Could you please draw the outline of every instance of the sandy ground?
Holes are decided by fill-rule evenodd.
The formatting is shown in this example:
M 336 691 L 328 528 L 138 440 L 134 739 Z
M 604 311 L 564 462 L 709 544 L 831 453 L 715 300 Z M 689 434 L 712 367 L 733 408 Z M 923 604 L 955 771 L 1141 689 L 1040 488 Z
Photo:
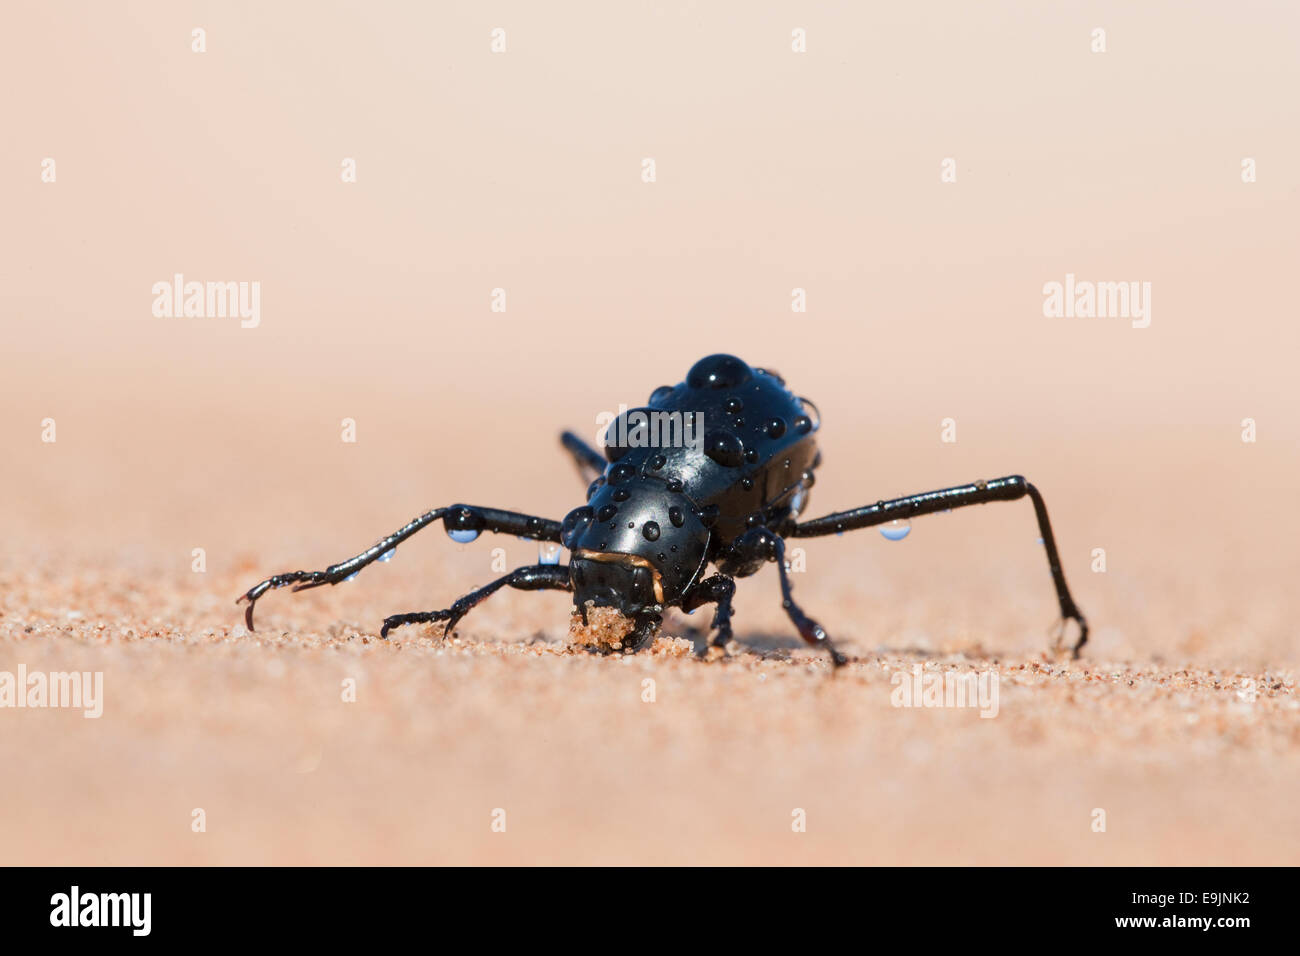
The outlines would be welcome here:
M 382 9 L 141 3 L 121 12 L 102 5 L 28 5 L 0 33 L 2 110 L 0 410 L 0 672 L 102 672 L 104 712 L 0 708 L 0 863 L 877 863 L 1294 864 L 1300 861 L 1299 428 L 1293 298 L 1300 135 L 1295 122 L 1297 15 L 1265 4 L 1231 16 L 1212 5 L 1102 5 L 1083 13 L 1012 4 L 869 11 L 853 4 L 799 10 L 667 6 L 652 16 L 499 4 L 510 52 L 494 57 L 478 5 Z M 1019 472 L 1047 496 L 1069 581 L 1095 632 L 1078 663 L 1048 653 L 1056 607 L 1030 507 L 1025 501 L 926 517 L 899 543 L 869 531 L 807 543 L 795 594 L 853 659 L 838 675 L 798 643 L 783 616 L 772 568 L 740 584 L 731 654 L 701 662 L 675 644 L 628 659 L 568 651 L 564 595 L 500 593 L 464 620 L 456 641 L 419 628 L 376 639 L 386 614 L 436 608 L 537 554 L 515 538 L 458 545 L 434 527 L 347 585 L 263 599 L 252 635 L 233 599 L 271 572 L 319 568 L 355 553 L 427 508 L 463 501 L 563 517 L 584 488 L 555 440 L 563 426 L 593 436 L 597 414 L 635 403 L 715 350 L 775 368 L 821 408 L 825 457 L 808 513 Z M 1045 318 L 1041 289 L 1067 276 L 1153 283 L 1153 320 Z M 155 317 L 152 286 L 180 272 L 196 280 L 261 282 L 261 319 Z M 998 713 L 892 706 L 895 674 L 995 671 Z M 1109 28 L 1110 52 L 1088 52 L 1095 17 Z M 664 631 L 685 639 L 701 618 L 672 615 Z M 808 54 L 790 53 L 791 26 L 808 29 Z M 1259 180 L 1242 183 L 1242 157 L 1258 159 Z M 343 158 L 357 159 L 357 182 L 340 181 Z M 207 29 L 207 52 L 191 52 L 194 26 Z
M 271 570 L 321 566 L 361 548 L 413 511 L 367 497 L 377 480 L 356 474 L 355 512 L 335 512 L 326 493 L 297 489 L 268 473 L 262 499 L 246 516 L 152 514 L 161 527 L 204 525 L 208 570 L 192 572 L 190 550 L 151 559 L 149 509 L 93 519 L 125 537 L 99 561 L 67 556 L 85 548 L 72 536 L 3 567 L 0 643 L 5 669 L 103 671 L 104 716 L 49 710 L 1 711 L 0 759 L 11 771 L 0 800 L 8 862 L 170 863 L 769 862 L 864 863 L 1295 863 L 1300 844 L 1295 808 L 1300 729 L 1291 600 L 1215 555 L 1252 553 L 1232 528 L 1252 526 L 1250 509 L 1199 552 L 1200 525 L 1170 524 L 1162 547 L 1131 558 L 1171 501 L 1130 519 L 1101 492 L 1052 475 L 1042 481 L 1057 512 L 1076 592 L 1096 627 L 1085 658 L 1075 663 L 1046 653 L 1054 607 L 1029 507 L 1022 502 L 927 518 L 901 543 L 871 533 L 811 543 L 795 591 L 854 659 L 836 675 L 785 626 L 771 569 L 740 585 L 736 641 L 726 659 L 696 660 L 685 640 L 633 657 L 599 657 L 567 648 L 564 595 L 501 593 L 465 619 L 453 641 L 420 627 L 378 641 L 378 622 L 392 612 L 442 606 L 491 574 L 492 547 L 504 547 L 511 565 L 532 561 L 536 546 L 512 539 L 457 545 L 433 528 L 348 584 L 307 594 L 272 593 L 258 605 L 258 632 L 248 635 L 232 598 Z M 976 710 L 893 707 L 894 674 L 919 666 L 927 673 L 993 670 L 1000 678 L 996 717 L 981 718 Z M 557 450 L 538 499 L 559 506 L 581 486 Z M 1107 573 L 1090 573 L 1082 528 L 1095 522 L 1110 547 Z M 664 633 L 689 638 L 698 618 L 674 614 Z M 205 811 L 206 833 L 190 832 L 193 809 Z M 494 811 L 505 810 L 506 832 L 493 832 Z M 1105 810 L 1106 832 L 1092 831 L 1096 809 Z M 806 813 L 806 833 L 791 830 L 798 809 Z

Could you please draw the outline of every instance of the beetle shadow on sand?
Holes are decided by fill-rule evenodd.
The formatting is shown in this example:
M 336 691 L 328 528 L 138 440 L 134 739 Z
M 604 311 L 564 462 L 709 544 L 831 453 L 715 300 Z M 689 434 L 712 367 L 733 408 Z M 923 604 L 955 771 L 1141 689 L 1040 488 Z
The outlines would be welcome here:
M 730 646 L 732 650 L 750 653 L 762 658 L 788 660 L 793 656 L 793 652 L 812 649 L 795 635 L 779 631 L 736 631 L 733 636 Z M 700 657 L 706 654 L 713 636 L 712 632 L 693 627 L 684 627 L 678 636 L 691 642 L 693 646 L 693 653 Z
M 749 652 L 761 657 L 788 659 L 793 651 L 808 650 L 809 646 L 795 635 L 779 631 L 766 631 L 748 632 L 738 631 L 733 634 L 731 647 Z M 946 656 L 932 648 L 904 644 L 888 646 L 859 647 L 850 641 L 845 645 L 837 645 L 852 659 L 868 658 L 879 655 L 898 656 L 920 659 L 933 659 Z M 692 642 L 694 654 L 700 655 L 706 652 L 713 633 L 693 626 L 683 626 L 678 636 Z M 976 656 L 987 656 L 976 650 Z

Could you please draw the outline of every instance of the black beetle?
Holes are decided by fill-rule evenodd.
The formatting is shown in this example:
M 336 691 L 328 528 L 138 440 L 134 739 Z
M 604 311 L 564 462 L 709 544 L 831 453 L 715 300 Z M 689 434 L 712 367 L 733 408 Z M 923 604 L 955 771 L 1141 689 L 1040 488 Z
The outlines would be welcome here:
M 562 544 L 571 553 L 570 565 L 544 564 L 522 567 L 457 600 L 450 609 L 394 615 L 385 620 L 380 635 L 405 624 L 446 621 L 446 635 L 467 612 L 503 586 L 524 590 L 569 590 L 584 619 L 588 606 L 614 608 L 634 622 L 623 646 L 640 650 L 657 632 L 665 608 L 675 606 L 690 611 L 712 602 L 716 647 L 730 642 L 734 578 L 753 574 L 769 561 L 777 564 L 785 611 L 806 643 L 827 649 L 836 667 L 846 662 L 821 627 L 794 602 L 784 555 L 786 539 L 828 535 L 963 506 L 1030 497 L 1034 507 L 1063 619 L 1077 621 L 1081 632 L 1072 650 L 1076 658 L 1088 637 L 1087 624 L 1068 591 L 1043 499 L 1035 487 L 1017 475 L 888 500 L 798 523 L 820 460 L 815 438 L 819 423 L 815 406 L 791 392 L 777 373 L 753 368 L 734 356 L 719 354 L 698 360 L 680 385 L 656 388 L 646 407 L 619 415 L 606 432 L 604 455 L 568 431 L 560 439 L 581 469 L 597 477 L 588 485 L 587 504 L 571 511 L 561 522 L 493 508 L 457 505 L 427 512 L 358 555 L 320 571 L 278 574 L 256 585 L 238 599 L 247 600 L 246 621 L 252 631 L 254 604 L 268 590 L 294 584 L 294 591 L 341 583 L 438 519 L 453 538 L 468 541 L 484 530 Z

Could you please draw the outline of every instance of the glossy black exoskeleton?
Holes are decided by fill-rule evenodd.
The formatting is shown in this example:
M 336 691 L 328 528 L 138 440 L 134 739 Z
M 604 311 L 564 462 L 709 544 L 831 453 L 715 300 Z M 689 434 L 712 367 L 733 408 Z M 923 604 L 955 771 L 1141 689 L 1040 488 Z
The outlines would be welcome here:
M 799 523 L 820 459 L 816 444 L 819 417 L 812 403 L 789 392 L 779 374 L 751 367 L 734 356 L 718 354 L 699 360 L 679 385 L 656 388 L 645 407 L 626 411 L 607 428 L 603 455 L 569 431 L 560 440 L 591 480 L 586 502 L 559 522 L 500 509 L 460 505 L 431 510 L 355 557 L 320 571 L 277 574 L 245 592 L 247 625 L 252 629 L 254 603 L 270 589 L 293 585 L 295 591 L 343 581 L 427 525 L 441 519 L 449 533 L 469 536 L 488 531 L 559 543 L 570 552 L 570 565 L 541 564 L 520 568 L 459 599 L 449 609 L 396 615 L 385 619 L 380 636 L 404 624 L 446 621 L 445 634 L 472 608 L 500 588 L 569 590 L 584 618 L 589 607 L 612 607 L 633 620 L 632 631 L 623 644 L 636 651 L 654 636 L 668 606 L 688 610 L 714 603 L 714 645 L 729 643 L 735 578 L 751 575 L 770 561 L 777 566 L 785 611 L 806 643 L 825 648 L 836 665 L 846 662 L 819 625 L 794 602 L 785 559 L 785 540 L 834 534 L 967 505 L 1029 497 L 1033 503 L 1063 619 L 1076 621 L 1080 632 L 1072 651 L 1077 658 L 1089 631 L 1067 588 L 1043 499 L 1035 487 L 1017 475 L 874 503 Z

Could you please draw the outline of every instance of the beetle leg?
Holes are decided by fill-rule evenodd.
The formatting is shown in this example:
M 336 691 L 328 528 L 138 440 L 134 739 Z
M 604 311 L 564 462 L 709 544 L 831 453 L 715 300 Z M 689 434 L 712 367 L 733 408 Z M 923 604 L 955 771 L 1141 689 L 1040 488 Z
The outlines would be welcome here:
M 735 591 L 734 579 L 730 575 L 718 574 L 701 581 L 692 591 L 691 595 L 682 602 L 681 606 L 684 611 L 692 611 L 707 603 L 715 603 L 716 607 L 710 629 L 716 632 L 711 643 L 715 647 L 724 648 L 732 639 L 731 617 L 732 613 L 732 601 Z
M 604 455 L 584 441 L 574 433 L 566 430 L 560 436 L 561 443 L 570 454 L 575 462 L 584 481 L 589 482 L 604 472 L 607 463 Z
M 765 562 L 776 562 L 780 580 L 784 609 L 803 640 L 810 645 L 827 650 L 836 669 L 847 662 L 847 658 L 835 648 L 825 631 L 816 621 L 807 616 L 794 600 L 785 561 L 785 543 L 782 537 L 767 528 L 760 526 L 746 531 L 732 543 L 730 550 L 718 563 L 719 569 L 728 574 L 735 567 L 739 573 L 752 573 Z
M 938 511 L 993 501 L 1012 501 L 1028 495 L 1033 504 L 1041 538 L 1044 545 L 1063 620 L 1075 620 L 1079 625 L 1080 635 L 1073 648 L 1073 656 L 1077 658 L 1088 637 L 1088 624 L 1074 601 L 1066 583 L 1054 537 L 1043 498 L 1037 489 L 1021 476 L 1016 475 L 939 490 L 876 503 L 848 511 L 834 513 L 797 525 L 790 534 L 794 537 L 812 537 L 883 524 L 896 519 L 905 519 Z
M 662 622 L 662 615 L 654 610 L 647 609 L 640 612 L 635 616 L 633 630 L 623 638 L 622 643 L 624 647 L 634 652 L 641 650 L 656 634 Z
M 248 601 L 245 614 L 248 630 L 254 630 L 253 611 L 256 603 L 267 591 L 293 585 L 296 591 L 337 584 L 358 572 L 428 525 L 441 519 L 449 533 L 456 531 L 506 533 L 531 539 L 558 542 L 561 524 L 556 521 L 493 508 L 458 505 L 426 512 L 356 556 L 328 567 L 322 571 L 299 571 L 277 574 L 259 583 L 239 597 L 236 603 Z
M 450 609 L 394 615 L 385 619 L 380 635 L 384 640 L 392 628 L 413 624 L 446 621 L 443 637 L 447 637 L 456 625 L 468 612 L 502 587 L 507 586 L 521 590 L 570 590 L 569 567 L 557 565 L 534 565 L 520 568 L 458 599 Z

